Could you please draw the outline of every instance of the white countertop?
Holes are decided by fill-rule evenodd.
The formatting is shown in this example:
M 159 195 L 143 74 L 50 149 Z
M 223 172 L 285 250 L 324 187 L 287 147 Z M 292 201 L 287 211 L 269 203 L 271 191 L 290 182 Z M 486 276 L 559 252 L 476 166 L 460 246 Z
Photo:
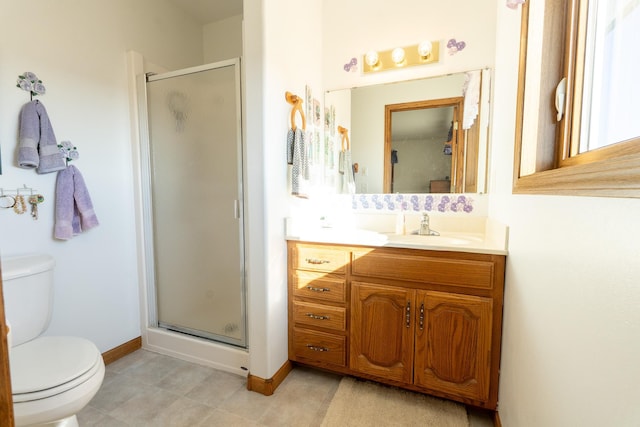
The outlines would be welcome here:
M 376 229 L 376 225 L 365 228 L 340 226 L 332 227 L 310 226 L 295 226 L 294 221 L 288 220 L 286 230 L 286 240 L 314 242 L 319 243 L 406 248 L 428 250 L 449 251 L 504 255 L 508 255 L 508 227 L 495 221 L 485 218 L 468 219 L 440 219 L 432 220 L 432 230 L 436 231 L 441 235 L 418 235 L 412 221 L 407 221 L 406 234 L 387 231 L 388 225 L 384 223 Z

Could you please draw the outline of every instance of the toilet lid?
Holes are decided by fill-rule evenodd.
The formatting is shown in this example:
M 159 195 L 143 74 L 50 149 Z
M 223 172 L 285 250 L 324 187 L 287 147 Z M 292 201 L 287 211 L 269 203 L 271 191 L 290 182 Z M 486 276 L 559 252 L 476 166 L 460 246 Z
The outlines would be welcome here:
M 10 352 L 10 368 L 13 394 L 32 393 L 57 387 L 69 382 L 91 370 L 96 364 L 101 355 L 93 343 L 83 338 L 77 337 L 41 337 L 12 348 Z

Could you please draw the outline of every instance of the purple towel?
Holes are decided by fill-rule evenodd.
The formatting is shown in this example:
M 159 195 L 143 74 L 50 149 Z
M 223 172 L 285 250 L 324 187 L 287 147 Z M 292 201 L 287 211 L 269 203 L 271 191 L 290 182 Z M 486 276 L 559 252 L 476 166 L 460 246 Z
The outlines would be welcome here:
M 92 203 L 82 175 L 75 166 L 71 165 L 58 173 L 56 185 L 56 197 L 54 237 L 58 239 L 65 240 L 71 239 L 75 235 L 99 225 L 98 220 L 93 209 Z
M 65 158 L 58 148 L 56 139 L 44 105 L 39 100 L 34 100 L 24 105 L 21 111 L 20 117 L 18 163 L 19 167 L 28 169 L 37 168 L 37 172 L 41 174 L 59 171 L 65 169 L 66 165 Z

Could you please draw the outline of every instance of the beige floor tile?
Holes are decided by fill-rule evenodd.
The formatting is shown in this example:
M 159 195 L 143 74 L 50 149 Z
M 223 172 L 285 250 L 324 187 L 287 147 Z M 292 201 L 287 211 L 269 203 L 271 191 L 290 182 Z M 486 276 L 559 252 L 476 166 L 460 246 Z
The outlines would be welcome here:
M 110 380 L 103 383 L 99 391 L 90 402 L 89 406 L 96 408 L 106 413 L 114 410 L 128 401 L 142 394 L 149 389 L 148 385 L 142 384 L 125 375 L 118 375 L 117 377 L 108 379 Z
M 185 364 L 176 368 L 172 372 L 157 383 L 157 386 L 163 389 L 179 394 L 183 395 L 191 391 L 205 379 L 213 375 L 216 371 L 212 368 L 190 363 L 185 363 Z M 242 379 L 242 377 L 237 378 Z
M 223 411 L 224 410 L 215 409 L 211 415 L 195 426 L 198 427 L 251 427 L 260 426 L 254 421 L 245 419 L 240 416 Z
M 128 400 L 116 408 L 109 412 L 112 417 L 136 426 L 151 425 L 150 423 L 156 416 L 159 413 L 177 400 L 180 396 L 155 387 L 145 387 L 142 392 L 133 398 Z
M 219 407 L 225 400 L 238 391 L 250 392 L 246 391 L 246 378 L 226 372 L 218 371 L 214 370 L 211 374 L 198 382 L 185 396 L 191 399 L 202 403 L 214 408 Z
M 254 392 L 248 391 L 244 387 L 239 389 L 218 405 L 218 409 L 237 415 L 245 419 L 257 422 L 266 412 L 271 404 L 273 403 L 273 396 L 267 396 Z
M 159 427 L 191 427 L 199 425 L 202 421 L 210 416 L 215 410 L 215 409 L 187 398 L 181 397 L 159 412 L 151 419 L 150 424 Z
M 144 350 L 139 350 L 109 365 L 101 389 L 85 409 L 77 415 L 81 427 L 147 427 L 206 427 L 210 426 L 255 427 L 319 427 L 340 381 L 340 376 L 308 368 L 295 367 L 271 397 L 246 390 L 246 378 Z M 492 427 L 491 418 L 482 413 L 470 411 L 470 427 Z

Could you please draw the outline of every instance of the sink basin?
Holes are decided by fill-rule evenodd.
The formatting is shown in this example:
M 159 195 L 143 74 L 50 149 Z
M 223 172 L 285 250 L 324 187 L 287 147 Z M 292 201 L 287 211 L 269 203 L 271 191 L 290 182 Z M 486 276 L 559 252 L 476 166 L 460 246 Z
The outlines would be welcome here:
M 411 222 L 407 229 L 407 234 L 399 235 L 389 230 L 393 228 L 393 218 L 388 221 L 382 221 L 378 218 L 365 218 L 357 223 L 360 227 L 341 224 L 333 227 L 309 226 L 291 221 L 285 223 L 287 240 L 303 241 L 332 244 L 357 245 L 376 247 L 388 247 L 446 251 L 451 251 L 492 254 L 507 254 L 508 228 L 502 224 L 484 219 L 478 220 L 471 218 L 466 218 L 462 221 L 456 222 L 450 219 L 440 218 L 434 218 L 433 228 L 441 235 L 418 235 L 417 221 Z
M 307 240 L 320 242 L 335 243 L 374 245 L 379 246 L 387 242 L 389 236 L 373 231 L 361 229 L 345 228 L 320 228 L 302 231 L 298 237 L 302 240 Z
M 475 244 L 483 242 L 483 238 L 478 236 L 468 235 L 425 235 L 411 234 L 409 235 L 389 235 L 389 241 L 401 243 L 413 243 L 417 244 L 439 246 L 462 245 L 466 245 Z

